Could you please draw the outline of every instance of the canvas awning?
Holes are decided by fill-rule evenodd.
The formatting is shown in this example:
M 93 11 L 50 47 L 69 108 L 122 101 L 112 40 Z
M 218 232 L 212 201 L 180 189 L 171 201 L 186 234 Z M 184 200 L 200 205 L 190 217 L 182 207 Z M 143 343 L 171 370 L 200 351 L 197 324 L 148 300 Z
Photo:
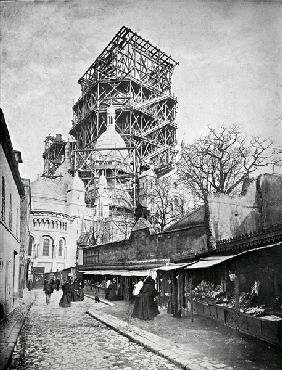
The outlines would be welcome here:
M 197 262 L 185 267 L 185 270 L 197 269 L 208 268 L 221 263 L 234 257 L 234 255 L 231 255 L 227 256 L 223 256 L 209 257 L 201 259 Z
M 166 265 L 156 268 L 155 269 L 155 270 L 160 271 L 170 271 L 185 267 L 186 266 L 190 264 L 187 263 L 181 263 L 177 264 L 172 264 Z
M 249 253 L 257 252 L 261 250 L 282 246 L 282 245 L 281 241 L 277 243 L 261 247 L 250 249 L 242 252 L 235 255 L 223 256 L 215 256 L 203 258 L 201 259 L 197 262 L 193 264 L 186 267 L 185 266 L 185 270 L 191 270 L 195 269 L 208 268 L 221 263 Z
M 149 275 L 150 270 L 94 270 L 91 271 L 79 271 L 87 275 L 103 275 L 122 276 L 144 276 L 144 277 Z

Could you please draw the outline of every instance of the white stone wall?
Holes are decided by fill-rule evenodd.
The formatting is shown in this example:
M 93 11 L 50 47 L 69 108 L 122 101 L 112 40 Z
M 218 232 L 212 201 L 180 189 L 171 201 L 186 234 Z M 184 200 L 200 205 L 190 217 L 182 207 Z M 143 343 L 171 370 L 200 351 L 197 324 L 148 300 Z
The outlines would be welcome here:
M 0 301 L 4 306 L 7 314 L 9 313 L 17 303 L 18 293 L 19 265 L 20 241 L 20 198 L 17 187 L 11 172 L 9 165 L 2 147 L 0 145 L 0 226 Z M 2 176 L 5 180 L 5 215 L 2 219 L 1 209 L 2 211 Z M 12 200 L 12 224 L 9 223 L 10 207 L 10 193 Z
M 40 177 L 37 181 L 33 182 L 31 187 L 32 207 L 32 215 L 30 223 L 30 233 L 34 239 L 32 253 L 30 257 L 34 267 L 44 267 L 46 272 L 55 272 L 70 267 L 75 266 L 76 262 L 77 246 L 78 239 L 85 226 L 84 218 L 87 213 L 84 199 L 85 193 L 82 186 L 77 182 L 81 179 L 75 179 L 67 173 L 65 176 L 54 179 Z M 49 238 L 51 247 L 48 256 L 43 256 L 43 246 L 45 238 Z M 64 241 L 63 255 L 59 257 L 59 247 L 60 240 Z
M 227 239 L 236 236 L 254 231 L 258 229 L 259 215 L 259 208 L 256 202 L 256 182 L 253 182 L 249 187 L 246 195 L 239 197 L 232 197 L 222 194 L 219 195 L 215 194 L 209 196 L 210 224 L 212 234 L 215 240 Z

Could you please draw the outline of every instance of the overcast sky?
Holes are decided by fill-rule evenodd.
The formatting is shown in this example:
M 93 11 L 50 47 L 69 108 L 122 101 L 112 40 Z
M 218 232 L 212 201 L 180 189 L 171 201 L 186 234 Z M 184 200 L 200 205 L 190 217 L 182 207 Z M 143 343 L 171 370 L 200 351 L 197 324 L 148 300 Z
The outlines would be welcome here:
M 206 131 L 208 125 L 240 123 L 247 133 L 273 137 L 277 144 L 281 144 L 281 79 L 279 73 L 281 66 L 281 2 L 243 1 L 139 0 L 56 1 L 36 2 L 21 1 L 13 2 L 1 2 L 1 104 L 10 132 L 14 148 L 21 151 L 24 162 L 21 166 L 21 176 L 33 179 L 43 168 L 42 152 L 45 135 L 60 133 L 67 137 L 71 124 L 73 103 L 81 95 L 77 81 L 121 27 L 125 25 L 170 55 L 179 62 L 173 76 L 173 91 L 178 99 L 178 141 L 184 137 L 188 143 Z

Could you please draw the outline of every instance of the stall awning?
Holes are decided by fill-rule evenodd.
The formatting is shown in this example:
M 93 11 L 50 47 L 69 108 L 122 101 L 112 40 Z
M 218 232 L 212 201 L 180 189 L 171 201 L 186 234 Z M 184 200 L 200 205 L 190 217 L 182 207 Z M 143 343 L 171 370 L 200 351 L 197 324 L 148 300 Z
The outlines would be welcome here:
M 224 256 L 208 257 L 200 259 L 201 260 L 186 267 L 185 266 L 185 270 L 196 269 L 208 268 L 221 263 L 234 257 L 234 255 L 230 255 L 228 256 Z
M 170 271 L 175 270 L 181 268 L 182 268 L 189 265 L 188 263 L 180 263 L 178 264 L 172 264 L 166 265 L 156 268 L 155 269 L 155 270 L 160 271 Z
M 94 270 L 90 271 L 79 271 L 85 274 L 83 275 L 103 275 L 122 276 L 148 276 L 150 272 L 150 270 Z

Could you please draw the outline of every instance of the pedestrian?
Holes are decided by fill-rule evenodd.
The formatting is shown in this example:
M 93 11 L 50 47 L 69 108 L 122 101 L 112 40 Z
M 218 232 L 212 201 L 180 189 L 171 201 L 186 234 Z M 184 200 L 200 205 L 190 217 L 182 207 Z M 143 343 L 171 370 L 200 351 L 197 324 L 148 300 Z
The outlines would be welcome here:
M 143 286 L 143 282 L 142 279 L 138 279 L 140 280 L 134 285 L 133 293 L 134 305 L 132 315 L 132 317 L 138 317 L 139 307 L 139 294 Z
M 72 292 L 69 278 L 68 280 L 63 283 L 62 286 L 63 295 L 62 296 L 59 303 L 59 306 L 64 308 L 66 307 L 70 307 L 71 305 L 72 296 Z
M 60 280 L 61 279 L 57 278 L 55 284 L 56 282 L 56 288 L 58 292 L 60 288 Z
M 110 301 L 112 301 L 117 299 L 117 286 L 116 281 L 114 278 L 108 287 L 108 292 L 107 299 Z
M 53 294 L 54 288 L 52 282 L 50 281 L 45 280 L 44 284 L 44 288 L 43 289 L 45 293 L 46 297 L 46 304 L 49 305 L 51 296 L 52 292 Z
M 105 299 L 108 299 L 109 291 L 109 287 L 111 284 L 111 280 L 109 279 L 107 280 L 105 285 L 106 285 L 105 295 Z
M 32 281 L 30 280 L 29 279 L 27 285 L 28 291 L 31 291 L 32 287 Z
M 51 286 L 52 284 L 53 292 L 56 287 L 55 282 L 53 278 L 51 278 L 50 282 Z
M 155 281 L 150 277 L 151 276 L 147 277 L 139 293 L 139 301 L 135 308 L 135 310 L 133 310 L 132 316 L 138 318 L 142 320 L 151 320 L 160 313 L 158 309 L 157 302 L 156 304 L 155 298 L 158 294 L 157 290 L 155 288 Z

